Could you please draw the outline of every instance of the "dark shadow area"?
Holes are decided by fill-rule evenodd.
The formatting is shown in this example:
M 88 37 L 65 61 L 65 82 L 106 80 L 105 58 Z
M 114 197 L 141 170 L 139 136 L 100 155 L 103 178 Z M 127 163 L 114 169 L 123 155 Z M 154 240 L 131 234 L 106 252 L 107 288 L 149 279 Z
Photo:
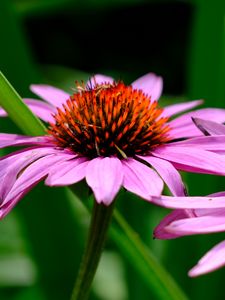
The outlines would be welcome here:
M 37 60 L 42 63 L 63 65 L 92 73 L 101 72 L 110 72 L 116 76 L 122 75 L 125 81 L 130 81 L 150 71 L 155 72 L 163 76 L 165 84 L 165 92 L 169 94 L 181 94 L 184 92 L 185 70 L 185 63 L 188 46 L 188 38 L 192 13 L 192 7 L 184 3 L 175 3 L 143 3 L 137 6 L 124 7 L 120 8 L 119 7 L 109 10 L 81 10 L 63 11 L 55 15 L 32 18 L 26 20 L 26 26 Z

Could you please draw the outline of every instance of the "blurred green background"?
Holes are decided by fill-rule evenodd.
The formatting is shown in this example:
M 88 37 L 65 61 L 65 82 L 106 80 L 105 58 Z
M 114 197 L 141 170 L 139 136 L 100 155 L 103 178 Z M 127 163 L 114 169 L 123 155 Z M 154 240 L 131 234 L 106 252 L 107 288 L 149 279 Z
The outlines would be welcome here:
M 161 102 L 172 103 L 189 99 L 205 99 L 205 106 L 214 106 L 225 107 L 225 2 L 217 0 L 174 1 L 114 0 L 109 1 L 97 0 L 0 0 L 0 69 L 23 97 L 32 97 L 28 87 L 32 83 L 49 83 L 69 91 L 74 85 L 74 80 L 86 80 L 92 73 L 102 73 L 123 79 L 127 83 L 150 71 L 164 77 L 164 95 Z M 77 200 L 65 189 L 49 189 L 40 184 L 0 223 L 0 300 L 57 300 L 69 298 L 81 257 L 88 226 L 89 216 Z M 129 194 L 123 201 L 119 201 L 118 206 L 130 224 L 191 299 L 219 300 L 225 298 L 224 283 L 225 269 L 194 279 L 188 278 L 187 272 L 208 249 L 223 238 L 224 233 L 204 236 L 187 237 L 170 241 L 152 240 L 152 231 L 161 219 L 169 211 L 148 204 Z M 103 300 L 119 300 L 154 299 L 149 288 L 135 271 L 132 265 L 120 251 L 113 241 L 108 240 L 94 283 L 90 299 Z M 204 195 L 225 189 L 225 179 L 206 175 L 182 175 L 191 195 Z M 0 119 L 1 132 L 21 132 L 7 119 Z

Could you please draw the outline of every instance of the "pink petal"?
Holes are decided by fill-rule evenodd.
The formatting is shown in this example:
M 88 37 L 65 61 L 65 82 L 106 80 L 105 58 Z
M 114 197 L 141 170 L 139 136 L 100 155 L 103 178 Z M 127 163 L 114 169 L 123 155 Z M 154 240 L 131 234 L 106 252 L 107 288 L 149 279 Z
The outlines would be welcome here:
M 178 196 L 185 196 L 185 188 L 180 175 L 178 171 L 174 168 L 172 164 L 165 160 L 160 159 L 152 156 L 142 156 L 144 157 L 139 156 L 139 157 L 147 162 L 152 165 L 155 170 L 157 171 L 169 188 L 173 195 Z
M 50 168 L 55 164 L 65 159 L 65 157 L 60 155 L 47 155 L 35 161 L 28 166 L 26 168 L 18 178 L 5 199 L 3 204 L 5 204 L 12 201 L 20 195 L 24 195 L 26 193 L 34 186 L 45 177 L 48 173 Z
M 88 81 L 86 85 L 88 87 L 93 87 L 97 84 L 113 84 L 114 80 L 112 77 L 103 75 L 101 74 L 97 74 L 93 76 L 88 80 Z
M 6 134 L 2 133 L 1 135 L 0 133 L 0 148 L 2 148 L 12 146 L 19 146 L 30 145 L 28 146 L 37 145 L 41 146 L 44 145 L 49 146 L 54 145 L 53 140 L 51 137 L 46 136 L 32 137 L 20 135 L 12 134 Z
M 55 166 L 50 169 L 47 179 L 45 181 L 46 185 L 53 186 L 61 186 L 70 185 L 75 183 L 83 179 L 84 179 L 86 172 L 86 168 L 89 162 L 87 159 L 78 157 L 73 160 L 65 161 L 59 163 Z
M 170 124 L 170 122 L 168 122 L 168 124 L 171 128 L 168 134 L 169 134 L 170 138 L 174 140 L 175 139 L 187 138 L 191 138 L 201 136 L 204 134 L 194 125 L 194 123 L 187 126 L 178 126 L 173 128 Z
M 210 120 L 215 119 L 218 123 L 222 123 L 225 122 L 225 109 L 211 108 L 204 108 L 198 110 L 189 112 L 177 118 L 170 122 L 171 126 L 173 125 L 180 126 L 188 125 L 192 123 L 192 118 L 202 118 L 205 120 Z
M 217 216 L 225 213 L 225 212 L 224 208 L 212 208 L 210 209 L 196 209 L 190 210 L 194 213 L 191 215 L 187 217 L 192 218 L 193 218 L 205 216 Z M 209 196 L 214 198 L 213 193 L 212 195 L 208 195 L 208 198 Z M 219 193 L 214 193 L 216 194 L 215 198 L 216 196 L 217 198 Z M 219 196 L 220 197 L 224 197 L 224 194 L 220 193 L 223 195 Z
M 55 111 L 54 107 L 53 107 L 42 101 L 30 99 L 23 99 L 25 103 L 31 110 L 31 111 L 41 119 L 46 122 L 54 122 L 54 119 L 52 115 Z M 8 116 L 7 112 L 4 109 L 0 108 L 0 117 L 4 117 Z
M 175 138 L 190 137 L 199 136 L 202 134 L 200 130 L 195 126 L 192 120 L 192 118 L 202 118 L 205 120 L 209 119 L 210 120 L 217 120 L 218 123 L 222 123 L 225 122 L 225 110 L 223 109 L 209 108 L 205 108 L 198 110 L 190 112 L 189 112 L 169 122 L 169 126 L 171 127 L 170 135 Z
M 36 154 L 32 154 L 33 150 L 26 150 L 17 154 L 7 156 L 9 157 L 3 158 L 0 162 L 0 200 L 1 198 L 0 203 L 4 203 L 4 200 L 14 184 L 16 180 L 18 175 L 21 171 L 23 168 L 36 159 L 39 158 Z
M 205 274 L 209 272 L 211 272 L 225 265 L 225 240 L 214 247 L 202 257 L 196 266 L 189 271 L 189 276 L 193 277 Z
M 220 124 L 212 121 L 200 119 L 201 118 L 193 118 L 193 120 L 196 126 L 206 135 L 225 135 L 225 125 Z
M 7 114 L 4 109 L 0 108 L 0 117 L 6 117 L 7 115 Z
M 14 153 L 2 158 L 0 161 L 0 198 L 3 204 L 5 204 L 5 200 L 16 182 L 21 175 L 25 172 L 25 168 L 40 158 L 54 153 L 54 149 L 45 147 L 41 148 L 31 148 L 15 152 Z
M 53 105 L 55 107 L 61 107 L 62 103 L 66 102 L 70 97 L 70 95 L 62 90 L 52 86 L 46 85 L 31 85 L 30 87 L 31 91 L 37 95 L 41 98 Z
M 178 142 L 174 142 L 171 144 L 172 146 L 181 147 L 192 147 L 200 149 L 208 150 L 217 152 L 220 151 L 225 151 L 225 135 L 222 135 L 218 136 L 203 136 L 185 140 L 183 141 Z M 170 146 L 170 144 L 167 145 Z
M 225 230 L 225 210 L 223 209 L 219 209 L 212 215 L 210 214 L 196 217 L 183 219 L 174 221 L 166 227 L 166 231 L 172 233 L 180 235 L 186 235 L 217 232 L 220 232 Z
M 223 192 L 217 192 L 209 195 L 207 196 L 217 197 L 221 196 L 225 196 L 225 191 L 221 191 Z
M 109 206 L 114 199 L 119 190 L 122 185 L 123 178 L 123 174 L 122 165 L 119 159 L 115 157 L 97 157 L 99 158 L 92 159 L 89 163 L 86 169 L 86 180 L 88 184 L 92 189 L 94 193 L 97 203 L 103 203 Z
M 203 135 L 202 134 L 201 130 L 195 125 L 192 119 L 195 118 L 200 118 L 212 120 L 221 123 L 225 122 L 225 110 L 223 109 L 211 108 L 205 108 L 189 112 L 173 120 L 168 123 L 171 128 L 170 133 L 169 131 L 170 136 L 174 139 L 192 137 L 199 136 Z
M 5 204 L 1 206 L 0 207 L 0 219 L 4 218 L 14 207 L 18 202 L 25 194 L 21 193 L 21 194 L 14 198 L 12 201 L 8 202 Z
M 127 159 L 122 161 L 124 173 L 124 179 L 123 186 L 129 191 L 147 200 L 150 200 L 152 195 L 160 195 L 163 189 L 163 182 L 156 172 L 144 164 L 137 161 L 133 159 Z
M 26 104 L 31 110 L 31 111 L 41 119 L 46 122 L 54 122 L 54 119 L 52 115 L 56 112 L 55 108 L 47 103 L 46 103 L 42 101 L 31 99 L 23 99 Z
M 163 85 L 163 81 L 162 77 L 158 76 L 153 73 L 149 73 L 139 78 L 135 81 L 132 83 L 132 87 L 135 89 L 141 90 L 146 94 L 151 97 L 151 100 L 154 101 L 159 99 L 162 93 Z
M 168 208 L 177 209 L 208 209 L 225 208 L 225 198 L 224 196 L 220 197 L 212 197 L 208 196 L 202 197 L 195 196 L 197 197 L 185 197 L 169 196 L 165 196 L 161 195 L 163 196 L 156 196 L 152 197 L 152 202 L 157 205 Z
M 192 147 L 185 147 L 169 146 L 164 145 L 155 149 L 152 153 L 155 156 L 169 161 L 176 164 L 179 169 L 190 172 L 203 173 L 223 175 L 225 174 L 225 157 L 221 155 L 215 153 Z
M 193 234 L 197 234 L 214 232 L 225 231 L 225 208 L 216 208 L 214 209 L 210 209 L 178 210 L 180 209 L 175 210 L 164 218 L 156 228 L 155 231 L 155 237 L 162 239 L 175 238 L 181 236 Z
M 164 107 L 163 113 L 160 115 L 164 117 L 169 117 L 177 114 L 191 109 L 197 106 L 202 104 L 203 102 L 203 100 L 197 100 L 193 101 L 187 102 L 175 104 Z
M 163 219 L 159 224 L 154 230 L 154 237 L 160 239 L 172 239 L 176 238 L 180 236 L 178 233 L 174 232 L 169 232 L 165 229 L 167 226 L 168 225 L 174 221 L 181 219 L 187 218 L 186 211 L 184 210 L 179 210 L 177 209 L 172 212 L 165 217 Z

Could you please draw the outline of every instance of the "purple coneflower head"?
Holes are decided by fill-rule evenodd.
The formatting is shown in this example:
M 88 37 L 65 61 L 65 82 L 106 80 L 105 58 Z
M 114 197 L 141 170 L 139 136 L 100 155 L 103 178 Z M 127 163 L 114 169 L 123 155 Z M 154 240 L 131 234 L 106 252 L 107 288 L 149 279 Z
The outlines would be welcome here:
M 167 117 L 161 117 L 162 110 L 156 101 L 152 102 L 141 90 L 137 90 L 125 85 L 121 82 L 115 82 L 104 84 L 97 84 L 93 87 L 84 88 L 80 93 L 73 94 L 63 105 L 62 109 L 58 108 L 57 112 L 54 116 L 54 122 L 50 123 L 50 127 L 48 133 L 55 138 L 56 144 L 61 148 L 66 148 L 70 149 L 77 154 L 91 159 L 98 157 L 109 157 L 114 156 L 120 158 L 124 158 L 133 157 L 137 154 L 145 155 L 157 146 L 166 143 L 169 139 L 168 135 L 169 127 L 166 123 L 168 119 Z
M 85 179 L 88 185 L 92 190 L 97 202 L 109 205 L 113 200 L 121 187 L 149 201 L 162 194 L 164 182 L 174 196 L 185 196 L 184 184 L 178 170 L 193 172 L 225 175 L 225 159 L 211 150 L 221 146 L 221 142 L 211 141 L 209 137 L 204 137 L 202 133 L 193 123 L 192 117 L 209 118 L 215 116 L 220 123 L 225 122 L 225 110 L 212 108 L 201 109 L 194 112 L 189 112 L 171 120 L 170 117 L 201 104 L 201 100 L 171 105 L 162 109 L 157 102 L 162 90 L 162 78 L 150 73 L 127 86 L 122 81 L 116 82 L 110 77 L 97 75 L 90 79 L 86 85 L 77 85 L 77 91 L 71 95 L 51 86 L 41 85 L 32 85 L 30 89 L 44 100 L 24 99 L 25 102 L 36 115 L 49 124 L 46 136 L 32 137 L 10 134 L 0 134 L 0 147 L 15 146 L 29 146 L 0 159 L 0 197 L 1 201 L 0 212 L 0 217 L 6 215 L 19 200 L 35 185 L 44 178 L 46 186 L 62 186 L 71 185 Z M 0 115 L 5 116 L 5 112 L 1 110 Z M 178 143 L 178 139 L 187 139 Z

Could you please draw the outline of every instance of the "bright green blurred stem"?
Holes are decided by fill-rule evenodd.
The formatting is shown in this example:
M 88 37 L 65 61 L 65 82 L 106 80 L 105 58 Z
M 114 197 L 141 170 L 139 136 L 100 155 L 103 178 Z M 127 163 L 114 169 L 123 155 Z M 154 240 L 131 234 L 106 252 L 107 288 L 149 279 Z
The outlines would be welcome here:
M 94 201 L 94 206 L 92 211 L 92 215 L 87 242 L 83 257 L 75 284 L 71 299 L 72 300 L 83 300 L 87 299 L 94 276 L 96 272 L 101 255 L 104 246 L 114 207 L 114 202 L 109 206 L 102 205 Z
M 117 226 L 113 225 L 110 231 L 110 235 L 121 251 L 132 264 L 133 266 L 147 283 L 158 299 L 163 300 L 187 300 L 186 297 L 167 272 L 163 268 L 153 257 L 149 249 L 147 250 L 142 242 L 118 212 L 114 211 L 114 218 L 116 221 Z M 27 133 L 35 135 L 39 135 L 45 133 L 44 128 L 36 117 L 32 113 L 2 74 L 0 74 L 0 103 L 8 113 L 10 117 L 24 133 Z M 105 231 L 101 239 L 100 247 L 102 247 L 106 230 Z M 101 252 L 98 245 L 97 253 L 99 256 Z M 89 252 L 88 257 L 94 256 L 94 253 Z M 107 223 L 110 220 L 109 215 L 106 219 Z M 94 243 L 93 242 L 92 252 L 94 252 Z M 104 229 L 108 229 L 106 225 Z M 82 286 L 80 282 L 78 286 Z M 75 300 L 79 298 L 71 298 Z
M 147 286 L 151 286 L 151 290 L 155 295 L 156 299 L 167 300 L 186 300 L 188 299 L 181 289 L 179 287 L 171 276 L 167 272 L 159 263 L 151 252 L 141 240 L 137 234 L 133 230 L 118 211 L 115 210 L 113 216 L 116 222 L 117 226 L 112 226 L 110 233 L 110 237 L 114 240 L 118 247 L 124 255 L 125 258 L 130 261 L 135 268 L 139 273 L 147 285 Z M 119 227 L 119 230 L 116 228 Z
M 22 99 L 10 84 L 3 74 L 4 73 L 0 72 L 0 105 L 7 111 L 9 116 L 14 122 L 25 134 L 30 135 L 41 135 L 45 134 L 45 127 L 37 117 L 33 115 L 29 108 L 24 104 Z M 35 126 L 30 125 L 35 123 Z

